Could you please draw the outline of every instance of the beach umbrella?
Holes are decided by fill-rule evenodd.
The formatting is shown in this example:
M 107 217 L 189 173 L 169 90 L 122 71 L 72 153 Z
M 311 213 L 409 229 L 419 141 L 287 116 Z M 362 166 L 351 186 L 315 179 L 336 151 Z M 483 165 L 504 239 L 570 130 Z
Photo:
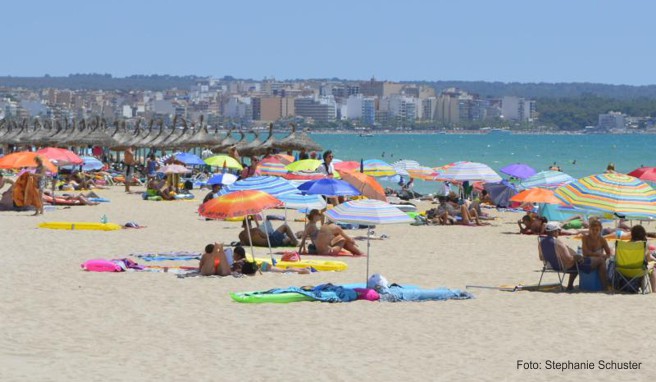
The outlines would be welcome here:
M 278 153 L 280 154 L 275 154 L 270 157 L 278 160 L 282 163 L 286 165 L 291 163 L 295 161 L 295 159 L 293 156 L 286 154 L 282 154 Z
M 422 166 L 416 169 L 408 169 L 407 172 L 409 177 L 428 181 L 433 181 L 438 180 L 439 173 L 428 167 Z
M 360 163 L 355 161 L 344 161 L 336 162 L 336 160 L 333 160 L 333 165 L 335 170 L 338 171 L 354 171 L 359 170 L 360 166 Z
M 299 190 L 306 194 L 314 194 L 332 197 L 337 196 L 353 196 L 360 195 L 360 192 L 350 184 L 342 180 L 331 178 L 324 178 L 322 179 L 308 181 L 298 186 L 298 190 Z
M 214 219 L 227 219 L 225 218 L 244 216 L 246 220 L 249 215 L 255 215 L 266 209 L 278 207 L 282 205 L 281 201 L 268 193 L 256 190 L 245 190 L 241 191 L 237 191 L 222 195 L 212 199 L 200 205 L 198 212 L 203 217 Z M 254 250 L 250 230 L 247 229 L 252 255 L 254 261 Z
M 237 176 L 229 173 L 218 173 L 220 174 L 215 174 L 210 177 L 207 182 L 207 185 L 213 185 L 217 184 L 224 185 L 229 185 L 235 183 L 237 180 Z
M 98 159 L 94 157 L 88 156 L 82 156 L 80 157 L 83 161 L 82 166 L 82 171 L 88 171 L 99 170 L 104 167 L 104 163 Z M 66 166 L 62 166 L 61 168 L 68 169 L 73 169 L 77 166 L 70 165 Z
M 656 182 L 656 167 L 641 167 L 628 173 L 628 175 L 633 176 L 640 179 L 644 181 Z
M 327 175 L 322 173 L 316 173 L 296 172 L 288 172 L 282 176 L 285 179 L 291 181 L 301 181 L 301 183 L 306 182 L 304 181 L 323 179 L 327 178 Z
M 325 212 L 325 216 L 332 221 L 342 223 L 358 224 L 370 226 L 374 225 L 391 224 L 410 223 L 415 221 L 399 209 L 385 202 L 367 199 L 369 200 L 356 200 L 343 203 Z M 367 256 L 366 279 L 367 281 L 369 276 L 370 242 L 370 237 L 371 231 L 367 228 Z
M 256 174 L 267 176 L 284 176 L 288 172 L 285 165 L 279 158 L 273 157 L 268 157 L 261 160 L 257 165 Z
M 36 167 L 37 165 L 35 158 L 38 156 L 42 158 L 43 163 L 47 170 L 53 173 L 57 173 L 57 167 L 47 158 L 35 152 L 15 152 L 2 157 L 0 157 L 0 168 L 7 169 L 16 169 L 26 167 Z
M 577 208 L 605 213 L 624 215 L 631 217 L 656 217 L 656 190 L 641 180 L 630 175 L 615 173 L 605 173 L 582 178 L 556 189 L 555 194 L 559 199 Z
M 542 171 L 526 179 L 522 180 L 519 185 L 521 189 L 526 189 L 535 187 L 539 187 L 551 189 L 554 189 L 574 181 L 575 179 L 567 174 L 562 172 L 556 171 L 549 170 L 545 171 Z
M 239 180 L 230 185 L 221 189 L 218 194 L 221 195 L 237 191 L 250 190 L 258 190 L 269 194 L 275 196 L 286 193 L 293 192 L 298 192 L 298 189 L 292 185 L 289 181 L 279 177 L 267 176 L 254 176 Z
M 205 165 L 206 163 L 198 156 L 192 153 L 186 152 L 183 152 L 175 154 L 176 159 L 181 162 L 188 166 L 201 165 Z
M 421 168 L 422 167 L 419 163 L 419 162 L 412 160 L 399 160 L 401 161 L 394 162 L 392 165 L 397 174 L 405 176 L 409 176 L 408 170 L 417 170 Z
M 220 167 L 225 167 L 231 169 L 243 170 L 242 165 L 238 161 L 231 157 L 226 155 L 216 155 L 205 159 L 204 160 L 205 163 L 211 166 Z
M 284 203 L 285 208 L 300 210 L 309 210 L 316 209 L 321 210 L 326 208 L 326 201 L 319 195 L 304 195 L 300 193 L 287 193 L 276 196 Z
M 524 190 L 509 199 L 514 202 L 527 203 L 534 203 L 557 204 L 563 204 L 562 200 L 555 196 L 553 190 L 552 190 L 537 187 L 533 188 Z
M 378 159 L 369 159 L 363 161 L 362 165 L 364 173 L 368 175 L 376 177 L 391 176 L 396 175 L 396 172 L 392 166 L 386 162 Z
M 504 180 L 498 183 L 486 183 L 483 185 L 484 189 L 488 191 L 490 198 L 495 205 L 499 207 L 508 207 L 509 205 L 510 198 L 517 194 L 517 190 L 515 186 Z
M 184 166 L 176 164 L 170 164 L 160 167 L 157 171 L 157 172 L 167 174 L 183 174 L 191 172 L 192 171 Z
M 341 174 L 342 179 L 353 186 L 363 195 L 370 199 L 380 200 L 386 202 L 387 200 L 384 189 L 373 177 L 359 172 L 347 171 L 342 171 Z
M 54 164 L 58 166 L 73 165 L 79 165 L 84 163 L 83 159 L 73 152 L 69 150 L 61 148 L 50 147 L 46 147 L 37 151 L 37 153 L 47 158 Z
M 439 172 L 438 178 L 455 181 L 474 181 L 497 182 L 501 182 L 502 179 L 495 171 L 485 164 L 474 162 L 457 162 Z
M 288 171 L 295 172 L 305 171 L 308 172 L 314 172 L 322 163 L 322 161 L 314 159 L 306 159 L 302 160 L 296 161 L 287 165 L 286 168 Z
M 525 164 L 518 163 L 516 164 L 511 164 L 504 167 L 500 169 L 500 172 L 507 174 L 516 178 L 523 179 L 528 178 L 536 174 L 536 170 L 533 168 Z

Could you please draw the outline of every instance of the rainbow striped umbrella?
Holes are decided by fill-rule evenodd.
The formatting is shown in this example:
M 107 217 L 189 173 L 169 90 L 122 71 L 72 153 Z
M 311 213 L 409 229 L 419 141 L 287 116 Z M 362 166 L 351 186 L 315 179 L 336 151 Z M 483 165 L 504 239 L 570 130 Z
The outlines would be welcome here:
M 326 201 L 319 195 L 305 195 L 298 193 L 286 193 L 277 196 L 283 202 L 285 207 L 287 208 L 299 210 L 304 209 L 310 210 L 312 209 L 316 209 L 320 210 L 326 208 Z
M 198 211 L 201 216 L 214 219 L 226 219 L 226 218 L 252 215 L 256 214 L 266 209 L 282 206 L 282 202 L 273 196 L 265 192 L 256 190 L 245 190 L 241 191 L 237 191 L 214 198 L 204 203 L 199 207 Z
M 500 182 L 502 179 L 495 171 L 485 164 L 474 162 L 457 162 L 448 167 L 444 166 L 442 171 L 436 169 L 439 173 L 439 178 L 454 181 L 482 181 L 496 183 Z
M 255 176 L 240 180 L 239 180 L 221 189 L 218 193 L 218 195 L 224 195 L 236 191 L 253 190 L 257 190 L 265 192 L 276 197 L 281 194 L 292 192 L 298 192 L 298 189 L 292 185 L 289 181 L 279 177 L 267 176 Z
M 545 188 L 550 189 L 554 189 L 562 186 L 569 183 L 573 182 L 575 179 L 569 175 L 563 172 L 555 171 L 547 170 L 549 171 L 542 171 L 520 182 L 519 187 L 521 189 L 527 189 L 537 187 Z
M 392 176 L 397 174 L 396 170 L 391 165 L 384 161 L 376 159 L 370 159 L 363 162 L 363 167 L 364 173 L 371 176 L 376 177 Z
M 418 161 L 410 160 L 399 160 L 401 161 L 394 162 L 392 165 L 397 174 L 405 176 L 409 175 L 408 171 L 411 170 L 418 170 L 422 167 L 421 166 Z
M 289 173 L 284 164 L 274 159 L 266 159 L 258 163 L 256 173 L 263 176 L 277 176 L 281 177 Z
M 401 210 L 385 202 L 371 199 L 364 199 L 345 202 L 325 212 L 325 216 L 330 220 L 335 222 L 356 224 L 369 225 L 409 223 L 415 221 Z M 367 257 L 366 280 L 369 276 L 370 230 L 367 228 Z
M 656 190 L 639 179 L 628 175 L 616 173 L 604 173 L 585 177 L 557 189 L 554 194 L 561 200 L 578 208 L 606 213 L 615 213 L 632 217 L 656 217 Z

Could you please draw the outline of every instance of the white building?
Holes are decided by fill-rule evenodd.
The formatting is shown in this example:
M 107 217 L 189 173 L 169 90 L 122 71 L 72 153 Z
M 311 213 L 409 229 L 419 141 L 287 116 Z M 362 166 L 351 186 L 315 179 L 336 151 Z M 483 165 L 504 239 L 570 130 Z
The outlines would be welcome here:
M 620 112 L 615 112 L 611 111 L 606 114 L 600 114 L 598 118 L 598 125 L 599 129 L 608 130 L 622 130 L 626 129 L 626 116 Z
M 502 114 L 505 120 L 522 121 L 529 121 L 531 118 L 531 116 L 535 109 L 535 101 L 529 100 L 522 98 L 511 96 L 504 96 L 502 99 Z

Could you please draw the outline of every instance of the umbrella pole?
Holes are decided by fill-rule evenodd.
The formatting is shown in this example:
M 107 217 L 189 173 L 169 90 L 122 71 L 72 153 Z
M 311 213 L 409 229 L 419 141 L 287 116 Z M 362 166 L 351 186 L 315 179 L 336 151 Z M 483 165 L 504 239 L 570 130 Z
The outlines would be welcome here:
M 370 254 L 370 235 L 371 231 L 370 226 L 367 226 L 367 256 L 366 273 L 365 286 L 366 288 L 369 276 Z
M 250 223 L 248 219 L 250 215 L 246 215 L 244 219 L 245 219 L 246 224 L 246 228 L 249 240 L 251 251 L 252 259 L 255 263 L 254 250 L 252 239 L 250 232 Z

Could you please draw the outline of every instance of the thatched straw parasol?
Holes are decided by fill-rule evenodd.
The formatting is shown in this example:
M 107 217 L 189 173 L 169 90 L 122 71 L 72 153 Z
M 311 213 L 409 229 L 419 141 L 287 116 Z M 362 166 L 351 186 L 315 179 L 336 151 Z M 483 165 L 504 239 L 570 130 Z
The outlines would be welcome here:
M 300 150 L 304 148 L 309 151 L 318 151 L 322 150 L 322 147 L 311 139 L 305 131 L 296 132 L 296 124 L 291 124 L 292 128 L 292 132 L 286 137 L 278 141 L 274 145 L 274 147 L 280 150 L 286 151 L 289 150 Z
M 269 135 L 265 142 L 260 145 L 253 150 L 253 154 L 256 155 L 261 155 L 266 153 L 266 152 L 274 149 L 276 144 L 278 141 L 273 135 L 273 123 L 269 123 Z
M 259 133 L 254 130 L 249 131 L 254 134 L 254 139 L 240 147 L 241 146 L 237 145 L 237 149 L 241 156 L 249 156 L 256 155 L 256 149 L 263 143 L 259 138 Z

